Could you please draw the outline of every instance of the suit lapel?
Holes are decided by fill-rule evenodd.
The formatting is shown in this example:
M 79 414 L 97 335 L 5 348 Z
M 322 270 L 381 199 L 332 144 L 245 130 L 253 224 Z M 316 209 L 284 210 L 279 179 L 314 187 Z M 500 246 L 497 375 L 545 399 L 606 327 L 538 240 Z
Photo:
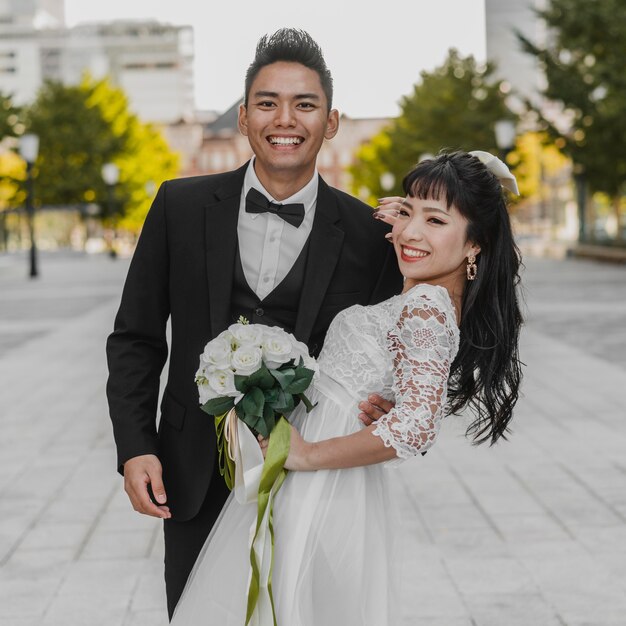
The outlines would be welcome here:
M 233 276 L 238 244 L 237 227 L 241 193 L 245 173 L 247 164 L 226 176 L 223 182 L 216 190 L 211 203 L 206 206 L 206 256 L 210 309 L 211 336 L 216 336 L 229 325 Z
M 298 313 L 294 334 L 300 341 L 307 342 L 310 336 L 320 308 L 339 258 L 344 236 L 344 232 L 339 225 L 340 215 L 336 199 L 320 176 L 315 215 L 309 242 L 309 250 L 302 290 L 299 302 Z

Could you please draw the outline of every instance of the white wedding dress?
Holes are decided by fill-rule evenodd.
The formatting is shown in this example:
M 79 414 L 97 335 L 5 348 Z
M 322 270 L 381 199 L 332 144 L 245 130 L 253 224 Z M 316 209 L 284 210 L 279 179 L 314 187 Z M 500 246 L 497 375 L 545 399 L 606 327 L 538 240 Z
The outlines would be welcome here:
M 398 510 L 387 496 L 386 483 L 395 479 L 392 466 L 429 448 L 434 442 L 444 410 L 449 369 L 458 349 L 459 334 L 452 303 L 445 288 L 428 285 L 419 285 L 376 306 L 353 306 L 339 313 L 331 324 L 319 361 L 321 378 L 307 394 L 317 406 L 308 416 L 301 404 L 289 418 L 308 442 L 351 434 L 364 426 L 358 420 L 358 403 L 374 391 L 396 401 L 396 408 L 378 421 L 375 432 L 387 446 L 394 446 L 398 458 L 384 464 L 349 469 L 289 473 L 275 500 L 274 513 L 275 550 L 272 587 L 278 626 L 397 626 L 400 610 L 393 598 L 403 558 L 402 545 L 394 545 L 394 530 L 401 526 Z M 201 552 L 174 615 L 173 626 L 244 626 L 250 572 L 249 541 L 257 513 L 256 503 L 241 505 L 231 495 Z

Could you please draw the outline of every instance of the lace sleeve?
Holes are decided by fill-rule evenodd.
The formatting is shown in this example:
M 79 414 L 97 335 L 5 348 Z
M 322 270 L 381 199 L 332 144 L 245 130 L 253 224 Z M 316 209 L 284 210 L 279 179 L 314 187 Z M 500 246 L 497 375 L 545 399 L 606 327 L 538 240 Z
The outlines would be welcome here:
M 433 292 L 431 286 L 429 290 L 418 289 L 406 301 L 395 325 L 388 333 L 388 346 L 393 359 L 395 406 L 389 413 L 378 420 L 373 434 L 379 436 L 387 447 L 391 446 L 395 449 L 397 458 L 386 464 L 397 465 L 405 459 L 425 451 L 432 446 L 438 433 L 446 402 L 447 384 L 451 364 L 458 348 L 458 330 L 451 320 L 452 315 L 450 303 L 445 301 L 441 294 Z M 446 310 L 450 310 L 450 318 L 446 314 Z

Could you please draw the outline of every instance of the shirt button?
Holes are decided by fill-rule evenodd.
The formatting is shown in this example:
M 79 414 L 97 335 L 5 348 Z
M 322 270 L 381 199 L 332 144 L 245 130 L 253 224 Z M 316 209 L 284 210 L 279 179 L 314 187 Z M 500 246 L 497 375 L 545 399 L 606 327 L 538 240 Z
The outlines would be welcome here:
M 263 281 L 264 283 L 268 283 L 270 279 L 268 276 L 264 276 L 266 277 L 263 277 Z
M 260 307 L 259 307 L 254 310 L 256 311 L 254 311 L 257 316 L 263 316 L 264 314 L 264 309 Z
M 273 243 L 277 240 L 276 236 L 271 236 L 269 240 L 271 242 L 269 243 Z

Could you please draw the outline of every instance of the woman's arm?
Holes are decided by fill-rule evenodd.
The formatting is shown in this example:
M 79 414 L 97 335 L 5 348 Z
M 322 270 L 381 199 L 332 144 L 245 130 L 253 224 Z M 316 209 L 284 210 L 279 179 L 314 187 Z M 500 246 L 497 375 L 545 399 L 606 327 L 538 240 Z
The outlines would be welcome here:
M 440 302 L 441 294 L 427 289 L 425 293 L 415 292 L 409 296 L 395 327 L 389 334 L 389 346 L 394 358 L 394 389 L 398 404 L 374 424 L 358 432 L 349 435 L 316 442 L 306 442 L 296 430 L 292 428 L 290 453 L 285 468 L 295 470 L 339 469 L 367 465 L 414 456 L 428 449 L 434 443 L 444 411 L 450 365 L 456 351 L 455 334 L 451 329 L 451 322 L 444 312 L 445 303 Z M 268 444 L 261 441 L 261 448 Z
M 372 425 L 362 430 L 346 436 L 338 437 L 317 442 L 306 442 L 297 430 L 292 427 L 290 452 L 284 468 L 291 470 L 308 471 L 326 469 L 340 469 L 375 464 L 396 458 L 396 452 L 394 448 L 385 446 L 381 438 L 372 434 L 376 426 Z

